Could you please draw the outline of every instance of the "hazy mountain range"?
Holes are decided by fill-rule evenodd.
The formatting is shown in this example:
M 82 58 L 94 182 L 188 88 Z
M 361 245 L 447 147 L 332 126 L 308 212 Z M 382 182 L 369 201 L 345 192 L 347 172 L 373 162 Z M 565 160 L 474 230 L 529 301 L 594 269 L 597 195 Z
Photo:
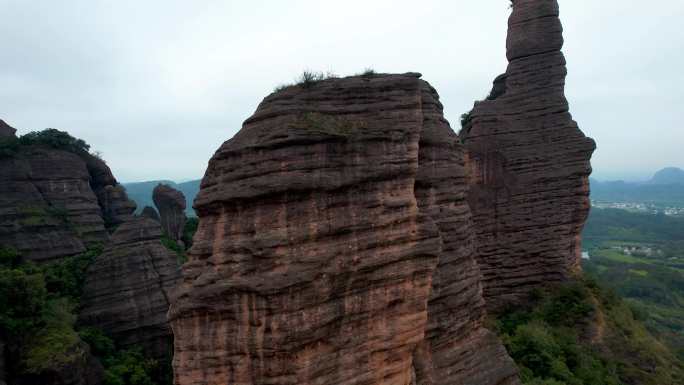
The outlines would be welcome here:
M 591 178 L 591 198 L 595 200 L 617 202 L 645 202 L 665 204 L 684 204 L 684 170 L 674 167 L 667 167 L 656 172 L 651 179 L 645 182 L 609 181 L 601 181 Z M 189 216 L 196 216 L 191 204 L 199 190 L 201 179 L 179 183 L 167 180 L 159 180 L 130 183 L 123 183 L 128 193 L 129 197 L 137 203 L 139 213 L 145 205 L 155 207 L 152 198 L 152 192 L 155 186 L 160 183 L 169 185 L 181 191 L 185 195 L 187 203 L 186 211 Z
M 594 179 L 590 179 L 591 187 L 591 199 L 600 201 L 619 202 L 639 202 L 679 206 L 684 205 L 684 170 L 674 167 L 669 167 L 656 172 L 650 180 L 643 182 L 609 181 L 599 181 Z

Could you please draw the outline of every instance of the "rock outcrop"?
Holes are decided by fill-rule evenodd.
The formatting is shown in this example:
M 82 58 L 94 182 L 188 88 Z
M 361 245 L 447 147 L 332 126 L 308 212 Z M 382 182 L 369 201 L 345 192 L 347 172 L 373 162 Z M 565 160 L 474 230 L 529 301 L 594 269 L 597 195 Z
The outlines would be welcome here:
M 202 384 L 517 384 L 516 371 L 498 340 L 482 327 L 484 309 L 467 203 L 463 151 L 443 116 L 436 92 L 416 74 L 363 76 L 325 80 L 309 87 L 293 86 L 267 97 L 237 135 L 222 145 L 210 162 L 194 205 L 201 221 L 169 314 L 175 338 L 174 372 L 177 385 Z
M 563 40 L 557 0 L 514 0 L 509 25 L 507 44 L 508 69 L 504 75 L 498 77 L 488 99 L 477 103 L 466 121 L 460 136 L 468 152 L 468 163 L 470 170 L 470 187 L 468 199 L 473 214 L 477 238 L 478 261 L 483 277 L 485 299 L 490 309 L 498 309 L 516 302 L 533 288 L 545 284 L 564 280 L 580 268 L 580 232 L 589 211 L 589 190 L 590 158 L 596 144 L 583 134 L 572 119 L 564 92 L 566 69 L 564 56 L 561 52 Z
M 175 254 L 164 247 L 160 240 L 162 234 L 159 223 L 148 218 L 138 217 L 125 222 L 118 227 L 102 255 L 98 256 L 88 270 L 83 292 L 82 307 L 79 317 L 79 324 L 97 327 L 114 337 L 119 346 L 142 346 L 147 353 L 155 357 L 168 357 L 172 349 L 172 338 L 166 315 L 169 305 L 168 294 L 176 284 L 180 276 L 179 263 Z
M 158 184 L 153 191 L 153 201 L 159 212 L 162 228 L 166 235 L 172 239 L 180 243 L 187 218 L 185 214 L 186 204 L 185 197 L 182 192 L 164 184 Z
M 155 221 L 160 222 L 160 218 L 158 212 L 154 208 L 149 206 L 145 206 L 141 212 L 140 216 L 155 220 Z
M 16 129 L 15 129 L 7 124 L 6 122 L 1 119 L 0 120 L 0 139 L 3 138 L 11 138 L 15 137 Z
M 21 144 L 15 140 L 12 149 L 0 154 L 0 246 L 11 247 L 19 251 L 26 260 L 45 261 L 82 252 L 93 245 L 108 241 L 107 225 L 120 223 L 131 215 L 135 208 L 135 203 L 127 199 L 125 192 L 112 175 L 110 169 L 104 162 L 85 152 L 75 152 L 37 144 Z

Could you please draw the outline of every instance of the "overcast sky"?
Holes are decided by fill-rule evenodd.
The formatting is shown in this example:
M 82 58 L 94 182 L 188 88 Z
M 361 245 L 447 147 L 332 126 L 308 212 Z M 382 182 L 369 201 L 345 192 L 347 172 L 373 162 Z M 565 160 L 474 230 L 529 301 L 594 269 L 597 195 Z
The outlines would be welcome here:
M 379 72 L 420 72 L 440 93 L 447 117 L 458 131 L 459 115 L 472 107 L 473 101 L 486 95 L 495 76 L 506 70 L 505 42 L 509 0 L 407 1 L 388 0 L 302 1 L 188 1 L 0 0 L 0 117 L 23 133 L 48 127 L 65 130 L 91 144 L 93 149 L 101 152 L 120 182 L 162 179 L 181 181 L 202 177 L 209 159 L 221 143 L 234 135 L 264 97 L 278 84 L 291 82 L 304 69 L 331 71 L 341 76 L 362 72 L 367 66 Z M 560 0 L 569 72 L 566 91 L 573 115 L 585 133 L 595 139 L 599 147 L 593 158 L 595 177 L 602 179 L 642 179 L 663 166 L 684 167 L 684 128 L 681 123 L 684 109 L 684 0 L 661 0 L 650 4 L 635 0 Z

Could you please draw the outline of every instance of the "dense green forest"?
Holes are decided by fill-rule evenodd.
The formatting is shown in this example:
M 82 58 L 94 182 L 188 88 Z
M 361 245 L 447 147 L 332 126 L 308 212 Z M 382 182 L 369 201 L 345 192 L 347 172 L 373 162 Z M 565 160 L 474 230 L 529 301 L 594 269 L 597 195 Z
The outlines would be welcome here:
M 0 330 L 9 350 L 8 358 L 10 369 L 16 377 L 21 378 L 27 383 L 38 383 L 47 376 L 54 376 L 65 368 L 76 367 L 88 361 L 90 352 L 98 358 L 104 368 L 104 384 L 109 385 L 152 385 L 170 382 L 169 363 L 161 363 L 145 357 L 139 348 L 125 349 L 118 348 L 113 340 L 97 329 L 88 327 L 82 328 L 76 324 L 79 302 L 85 278 L 85 271 L 94 258 L 101 253 L 102 248 L 94 248 L 85 253 L 48 264 L 37 265 L 22 261 L 21 256 L 11 249 L 0 249 Z
M 675 385 L 684 383 L 684 237 L 684 218 L 661 215 L 631 213 L 623 210 L 593 208 L 585 227 L 582 238 L 590 259 L 583 259 L 584 274 L 571 283 L 533 292 L 527 304 L 510 309 L 491 318 L 491 328 L 497 331 L 520 370 L 521 378 L 526 385 L 607 385 L 627 384 Z
M 583 233 L 584 246 L 591 258 L 583 260 L 583 268 L 586 274 L 615 290 L 619 295 L 623 297 L 638 318 L 642 319 L 651 332 L 670 347 L 680 358 L 684 360 L 684 218 L 645 214 L 631 213 L 623 210 L 603 209 L 593 209 Z
M 653 337 L 635 317 L 628 303 L 624 301 L 611 290 L 603 288 L 590 279 L 578 277 L 577 281 L 533 292 L 527 305 L 513 307 L 492 320 L 492 328 L 498 332 L 511 356 L 519 367 L 522 381 L 527 385 L 616 385 L 621 384 L 672 385 L 681 384 L 684 379 L 684 369 L 680 361 L 659 341 Z

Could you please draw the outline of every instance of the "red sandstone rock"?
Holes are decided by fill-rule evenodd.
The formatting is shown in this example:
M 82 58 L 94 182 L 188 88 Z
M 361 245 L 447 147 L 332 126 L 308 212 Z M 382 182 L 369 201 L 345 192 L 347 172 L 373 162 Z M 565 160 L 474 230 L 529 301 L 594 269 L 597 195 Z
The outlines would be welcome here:
M 159 212 L 162 228 L 165 234 L 175 241 L 180 242 L 182 237 L 185 224 L 187 219 L 185 214 L 186 202 L 185 197 L 182 192 L 164 184 L 158 184 L 153 191 L 153 200 Z
M 507 41 L 507 56 L 510 62 L 506 73 L 497 79 L 489 99 L 477 103 L 460 135 L 467 149 L 471 178 L 468 199 L 474 218 L 477 240 L 478 262 L 483 275 L 484 292 L 488 307 L 495 309 L 514 303 L 533 288 L 548 283 L 565 280 L 580 267 L 580 232 L 589 211 L 589 189 L 588 176 L 591 171 L 589 160 L 595 147 L 593 140 L 584 136 L 572 119 L 564 92 L 566 69 L 564 55 L 560 52 L 563 42 L 557 0 L 514 0 Z
M 160 218 L 158 212 L 154 208 L 149 206 L 145 206 L 141 212 L 140 216 L 144 217 L 155 220 L 155 221 L 160 222 Z
M 211 160 L 194 206 L 201 219 L 189 260 L 184 266 L 184 278 L 168 312 L 175 338 L 175 384 L 411 384 L 516 384 L 515 370 L 498 340 L 482 327 L 484 309 L 473 252 L 470 214 L 465 199 L 465 176 L 462 150 L 443 116 L 435 91 L 416 74 L 329 79 L 305 89 L 296 85 L 266 98 L 236 136 L 223 144 Z
M 169 306 L 168 295 L 180 277 L 179 263 L 176 255 L 161 244 L 161 229 L 158 222 L 148 218 L 139 217 L 128 221 L 119 226 L 102 255 L 98 256 L 88 270 L 83 292 L 82 307 L 79 316 L 79 323 L 97 327 L 114 337 L 118 345 L 124 347 L 136 345 L 143 347 L 148 354 L 159 358 L 168 357 L 172 349 L 172 338 L 166 315 Z

